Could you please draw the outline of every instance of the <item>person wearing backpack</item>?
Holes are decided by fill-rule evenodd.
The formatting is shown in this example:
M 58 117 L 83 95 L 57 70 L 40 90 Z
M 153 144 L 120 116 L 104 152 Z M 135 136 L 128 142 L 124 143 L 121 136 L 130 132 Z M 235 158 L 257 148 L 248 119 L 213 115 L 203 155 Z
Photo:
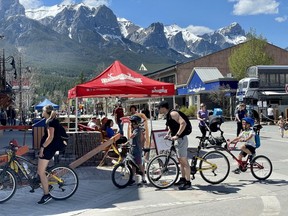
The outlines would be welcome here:
M 182 176 L 179 181 L 175 183 L 179 190 L 185 190 L 191 188 L 190 173 L 190 167 L 188 163 L 187 155 L 188 149 L 188 139 L 187 135 L 191 133 L 192 129 L 191 124 L 187 116 L 183 113 L 177 110 L 169 109 L 169 103 L 166 101 L 161 101 L 158 105 L 159 113 L 166 115 L 166 125 L 168 129 L 168 134 L 163 138 L 169 138 L 175 141 L 175 146 L 178 160 L 180 164 L 181 174 Z
M 57 114 L 53 109 L 52 105 L 47 105 L 43 107 L 42 115 L 46 120 L 46 125 L 44 130 L 44 134 L 41 140 L 40 147 L 37 172 L 40 178 L 44 195 L 43 195 L 38 204 L 44 204 L 50 201 L 52 198 L 49 192 L 51 190 L 48 186 L 48 179 L 46 175 L 46 169 L 50 160 L 51 160 L 57 151 L 58 151 L 65 145 L 63 139 L 65 139 L 64 134 L 63 128 L 60 123 L 58 119 L 56 118 Z
M 253 130 L 254 120 L 250 117 L 244 117 L 242 120 L 242 127 L 243 129 L 239 136 L 230 141 L 231 143 L 236 142 L 244 142 L 244 145 L 241 146 L 241 151 L 238 156 L 238 159 L 241 160 L 247 155 L 251 155 L 251 159 L 252 159 L 256 152 L 255 131 Z M 241 172 L 240 168 L 238 168 L 232 171 L 236 174 L 240 174 Z

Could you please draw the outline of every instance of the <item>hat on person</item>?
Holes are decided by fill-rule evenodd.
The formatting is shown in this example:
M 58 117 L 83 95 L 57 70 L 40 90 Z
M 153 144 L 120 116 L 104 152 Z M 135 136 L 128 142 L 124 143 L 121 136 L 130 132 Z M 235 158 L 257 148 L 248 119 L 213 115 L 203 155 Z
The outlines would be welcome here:
M 279 118 L 280 119 L 283 117 L 280 115 Z
M 249 123 L 252 128 L 254 124 L 254 120 L 250 117 L 246 117 L 241 120 L 244 121 L 248 123 L 248 125 Z
M 164 100 L 160 102 L 159 103 L 157 106 L 159 109 L 163 107 L 169 109 L 169 103 L 166 101 Z

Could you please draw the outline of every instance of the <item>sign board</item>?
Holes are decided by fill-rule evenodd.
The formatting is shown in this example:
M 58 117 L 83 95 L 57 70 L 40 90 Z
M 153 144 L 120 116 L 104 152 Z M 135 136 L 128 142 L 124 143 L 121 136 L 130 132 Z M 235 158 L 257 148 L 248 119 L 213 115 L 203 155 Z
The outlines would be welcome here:
M 157 153 L 158 154 L 162 154 L 168 152 L 171 146 L 171 143 L 172 141 L 165 139 L 164 138 L 166 135 L 168 131 L 166 130 L 156 130 L 152 131 L 152 134 L 156 149 Z

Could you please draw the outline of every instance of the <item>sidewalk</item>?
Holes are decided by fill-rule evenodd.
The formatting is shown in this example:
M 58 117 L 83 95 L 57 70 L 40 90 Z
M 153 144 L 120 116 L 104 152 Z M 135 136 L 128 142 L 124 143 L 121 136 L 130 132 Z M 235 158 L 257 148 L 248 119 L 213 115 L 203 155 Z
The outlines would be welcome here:
M 76 193 L 69 199 L 62 201 L 57 201 L 53 200 L 44 206 L 36 203 L 42 197 L 42 189 L 37 189 L 34 194 L 29 192 L 30 187 L 17 188 L 16 194 L 8 201 L 1 205 L 0 215 L 19 216 L 19 215 L 28 216 L 32 216 L 57 215 L 61 216 L 82 215 L 95 215 L 97 211 L 97 215 L 112 215 L 106 209 L 115 209 L 116 206 L 129 206 L 134 202 L 143 201 L 143 209 L 150 199 L 143 199 L 143 196 L 155 196 L 165 202 L 166 197 L 170 199 L 168 195 L 175 196 L 173 189 L 164 191 L 160 193 L 154 187 L 140 188 L 136 186 L 131 186 L 121 190 L 112 185 L 111 176 L 112 167 L 100 167 L 90 166 L 88 167 L 78 167 L 75 170 L 79 178 L 79 187 Z M 0 151 L 7 145 L 11 138 L 16 138 L 21 146 L 23 143 L 23 131 L 5 131 L 3 136 L 0 137 Z M 197 190 L 192 190 L 181 193 L 181 197 L 188 197 L 191 202 L 200 198 L 204 200 L 211 199 L 211 193 L 206 193 L 201 190 L 198 193 Z M 191 136 L 189 136 L 189 146 L 195 147 L 198 143 L 195 137 L 200 134 L 198 126 L 198 121 L 191 120 L 193 130 Z M 221 127 L 225 132 L 225 137 L 229 138 L 236 135 L 235 122 L 227 122 Z M 265 136 L 278 136 L 278 132 L 276 126 L 266 126 L 263 130 Z M 153 121 L 153 129 L 155 130 L 163 128 L 165 124 L 164 120 Z M 32 147 L 32 131 L 27 131 L 26 144 Z M 196 186 L 198 181 L 202 185 L 204 184 L 203 180 L 198 176 L 193 182 Z M 113 215 L 118 213 L 117 208 Z M 235 177 L 229 174 L 229 178 Z M 221 185 L 219 187 L 225 186 Z

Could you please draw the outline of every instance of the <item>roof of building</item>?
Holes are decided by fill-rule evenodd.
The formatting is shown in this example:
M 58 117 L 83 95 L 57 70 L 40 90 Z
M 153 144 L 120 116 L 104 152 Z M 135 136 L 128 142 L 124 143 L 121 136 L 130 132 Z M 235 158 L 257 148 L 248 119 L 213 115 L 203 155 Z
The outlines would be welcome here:
M 195 71 L 196 72 L 200 78 L 204 83 L 212 80 L 216 80 L 220 78 L 224 78 L 224 77 L 218 69 L 219 68 L 213 67 L 195 67 L 192 72 L 193 75 Z

